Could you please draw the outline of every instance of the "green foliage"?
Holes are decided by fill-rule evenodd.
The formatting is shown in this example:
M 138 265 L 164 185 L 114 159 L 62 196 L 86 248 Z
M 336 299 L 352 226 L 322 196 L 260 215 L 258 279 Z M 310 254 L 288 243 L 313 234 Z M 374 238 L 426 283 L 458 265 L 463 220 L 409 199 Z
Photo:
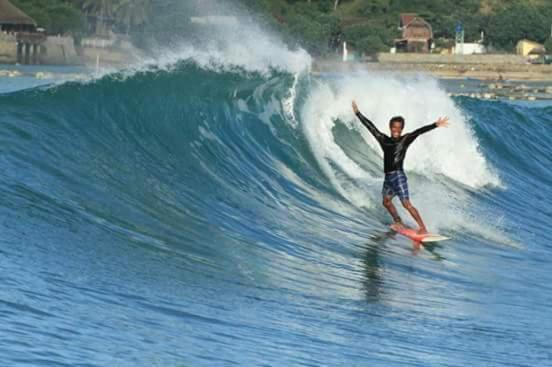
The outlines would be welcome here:
M 549 37 L 544 44 L 544 46 L 548 55 L 552 55 L 552 37 Z
M 332 14 L 327 13 L 328 9 L 324 4 L 329 4 L 332 2 L 322 1 L 317 2 L 313 1 L 311 4 L 304 2 L 295 4 L 292 12 L 284 12 L 288 31 L 291 35 L 299 39 L 302 46 L 312 53 L 318 55 L 327 53 L 331 48 L 332 43 L 340 30 L 338 17 Z
M 69 4 L 63 3 L 65 4 L 58 4 L 47 7 L 50 21 L 46 27 L 50 33 L 61 34 L 69 32 L 74 34 L 80 32 L 84 23 L 84 18 L 79 11 Z
M 374 53 L 388 50 L 392 39 L 392 35 L 383 25 L 375 23 L 355 25 L 345 29 L 343 35 L 344 40 L 348 41 L 356 50 L 368 54 L 372 54 Z
M 45 28 L 48 32 L 53 34 L 62 33 L 78 33 L 83 29 L 85 21 L 82 13 L 70 1 L 60 0 L 51 0 L 47 1 L 41 0 L 11 0 L 14 5 L 18 7 L 36 21 L 39 27 Z
M 45 28 L 48 33 L 55 34 L 71 33 L 75 35 L 108 30 L 112 28 L 118 31 L 128 33 L 132 30 L 142 29 L 152 13 L 152 0 L 26 0 L 11 0 L 14 4 L 35 20 L 39 27 Z M 92 27 L 87 28 L 87 16 L 92 22 Z M 103 23 L 97 19 L 105 19 L 109 21 Z
M 544 42 L 550 30 L 550 20 L 546 16 L 547 9 L 541 8 L 524 2 L 518 1 L 509 6 L 502 9 L 495 16 L 491 17 L 487 29 L 487 42 L 495 46 L 508 50 L 513 50 L 518 40 L 526 38 L 538 42 Z
M 437 50 L 447 49 L 454 46 L 455 42 L 453 39 L 445 38 L 438 38 L 433 41 Z
M 542 43 L 549 35 L 552 16 L 552 1 L 518 0 L 499 1 L 479 0 L 341 0 L 336 11 L 333 10 L 334 0 L 256 0 L 256 4 L 264 4 L 256 8 L 265 8 L 269 14 L 280 19 L 281 27 L 285 33 L 290 33 L 309 49 L 330 51 L 328 44 L 332 45 L 336 39 L 347 41 L 360 51 L 369 53 L 386 49 L 393 46 L 393 40 L 400 35 L 397 30 L 400 13 L 415 13 L 421 16 L 431 24 L 435 39 L 442 39 L 440 45 L 448 45 L 455 37 L 456 25 L 460 23 L 464 26 L 466 43 L 480 40 L 482 30 L 485 34 L 487 44 L 492 44 L 496 49 L 510 51 L 519 39 L 526 38 Z M 327 29 L 324 19 L 320 15 L 337 17 L 337 30 L 333 19 L 331 29 Z
M 119 0 L 114 6 L 114 13 L 118 28 L 122 28 L 124 32 L 129 33 L 131 29 L 139 29 L 146 23 L 152 11 L 152 5 L 150 0 Z
M 495 1 L 487 0 L 340 0 L 334 10 L 335 0 L 236 0 L 252 9 L 273 28 L 279 29 L 284 37 L 299 43 L 314 55 L 323 55 L 337 51 L 341 41 L 347 41 L 361 52 L 370 53 L 385 50 L 393 46 L 393 40 L 401 36 L 398 27 L 400 13 L 417 13 L 431 24 L 435 39 L 442 39 L 441 45 L 447 44 L 454 39 L 456 25 L 462 22 L 465 32 L 465 42 L 479 41 L 481 31 L 485 31 L 486 41 L 497 49 L 511 51 L 519 39 L 526 38 L 543 43 L 550 34 L 550 25 L 552 17 L 552 1 L 520 0 Z M 101 33 L 111 29 L 121 32 L 143 34 L 147 28 L 155 11 L 153 5 L 160 6 L 169 0 L 10 0 L 36 20 L 39 26 L 46 28 L 49 33 Z M 178 19 L 170 22 L 172 29 L 186 27 L 187 17 L 180 14 Z M 165 10 L 175 5 L 169 2 Z M 106 23 L 97 20 L 108 19 Z

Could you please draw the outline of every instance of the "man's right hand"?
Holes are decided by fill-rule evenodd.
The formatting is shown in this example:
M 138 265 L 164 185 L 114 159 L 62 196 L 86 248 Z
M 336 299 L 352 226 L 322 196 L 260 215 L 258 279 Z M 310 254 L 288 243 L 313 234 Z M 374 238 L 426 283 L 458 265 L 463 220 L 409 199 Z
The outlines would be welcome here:
M 359 111 L 358 107 L 356 103 L 357 102 L 353 100 L 352 103 L 352 107 L 355 114 L 357 114 Z
M 448 117 L 441 117 L 434 123 L 439 127 L 448 127 L 449 123 L 449 121 Z

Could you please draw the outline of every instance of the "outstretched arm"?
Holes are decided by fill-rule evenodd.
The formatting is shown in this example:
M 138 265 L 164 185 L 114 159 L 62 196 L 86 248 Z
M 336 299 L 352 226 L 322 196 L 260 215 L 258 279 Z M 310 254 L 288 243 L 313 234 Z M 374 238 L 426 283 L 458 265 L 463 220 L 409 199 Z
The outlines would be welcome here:
M 448 117 L 440 117 L 437 121 L 431 124 L 422 127 L 415 130 L 407 135 L 407 143 L 409 144 L 413 142 L 417 137 L 438 127 L 447 127 L 449 123 Z
M 352 107 L 354 112 L 358 118 L 362 123 L 371 133 L 378 141 L 381 141 L 385 135 L 379 131 L 373 123 L 363 115 L 360 112 L 357 105 L 355 101 L 352 102 Z

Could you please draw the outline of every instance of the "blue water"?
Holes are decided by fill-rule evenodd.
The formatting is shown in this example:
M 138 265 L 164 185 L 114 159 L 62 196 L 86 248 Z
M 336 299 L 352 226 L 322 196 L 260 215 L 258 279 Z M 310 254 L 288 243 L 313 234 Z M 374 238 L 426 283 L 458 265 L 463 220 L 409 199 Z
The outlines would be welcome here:
M 19 91 L 25 89 L 49 86 L 59 84 L 69 80 L 84 79 L 91 79 L 90 71 L 87 67 L 73 66 L 59 66 L 37 65 L 10 65 L 0 64 L 0 94 L 2 94 Z
M 380 156 L 353 124 L 355 119 L 338 116 L 330 130 L 335 143 L 369 178 L 353 177 L 331 154 L 325 141 L 311 139 L 323 126 L 309 127 L 309 103 L 323 110 L 329 103 L 315 98 L 315 91 L 330 82 L 276 71 L 270 75 L 204 68 L 184 62 L 169 70 L 152 69 L 129 76 L 110 75 L 89 83 L 70 82 L 54 87 L 4 89 L 0 97 L 0 353 L 4 366 L 474 366 L 552 366 L 552 275 L 550 271 L 552 207 L 551 134 L 552 107 L 545 105 L 520 105 L 463 98 L 448 101 L 464 118 L 454 122 L 470 133 L 465 140 L 431 141 L 433 158 L 452 156 L 455 160 L 435 167 L 420 161 L 430 140 L 416 142 L 420 147 L 409 152 L 411 191 L 430 193 L 415 200 L 427 212 L 429 226 L 454 238 L 443 244 L 419 248 L 388 231 L 389 218 L 379 204 Z M 477 146 L 472 153 L 456 154 L 459 144 Z M 375 180 L 365 190 L 368 204 L 361 205 L 363 181 Z M 434 101 L 423 99 L 421 108 L 435 109 Z M 479 156 L 486 170 L 474 167 Z M 434 200 L 441 205 L 430 213 Z M 434 88 L 440 99 L 447 95 Z

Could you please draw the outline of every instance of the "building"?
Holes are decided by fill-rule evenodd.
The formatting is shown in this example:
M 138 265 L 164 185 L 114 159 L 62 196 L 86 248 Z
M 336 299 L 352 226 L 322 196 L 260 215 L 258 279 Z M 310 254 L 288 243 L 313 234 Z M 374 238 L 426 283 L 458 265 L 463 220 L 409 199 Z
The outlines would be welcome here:
M 23 12 L 12 4 L 9 0 L 0 0 L 0 30 L 5 33 L 26 32 L 34 32 L 36 29 L 36 22 L 30 17 Z
M 516 52 L 518 55 L 527 56 L 535 55 L 544 54 L 544 45 L 536 42 L 525 39 L 519 40 L 516 46 Z
M 399 28 L 402 32 L 402 38 L 395 40 L 395 47 L 398 52 L 421 52 L 426 53 L 431 50 L 433 39 L 433 34 L 431 25 L 421 17 L 414 14 L 400 14 L 400 23 Z
M 487 53 L 487 50 L 485 46 L 481 43 L 464 43 L 460 44 L 457 44 L 457 45 L 453 47 L 452 52 L 454 54 L 465 55 L 482 54 Z
M 464 32 L 463 27 L 460 23 L 457 27 L 457 34 L 455 46 L 451 49 L 453 54 L 464 55 L 483 54 L 487 53 L 488 49 L 484 44 L 484 38 L 485 36 L 483 31 L 481 32 L 481 36 L 479 40 L 475 42 L 469 43 L 464 42 Z
M 41 47 L 46 38 L 43 33 L 37 32 L 36 23 L 34 20 L 12 4 L 9 0 L 0 0 L 0 55 L 3 60 L 10 60 L 13 56 L 15 62 L 25 64 L 37 64 L 40 60 L 40 53 L 45 52 L 45 48 Z

